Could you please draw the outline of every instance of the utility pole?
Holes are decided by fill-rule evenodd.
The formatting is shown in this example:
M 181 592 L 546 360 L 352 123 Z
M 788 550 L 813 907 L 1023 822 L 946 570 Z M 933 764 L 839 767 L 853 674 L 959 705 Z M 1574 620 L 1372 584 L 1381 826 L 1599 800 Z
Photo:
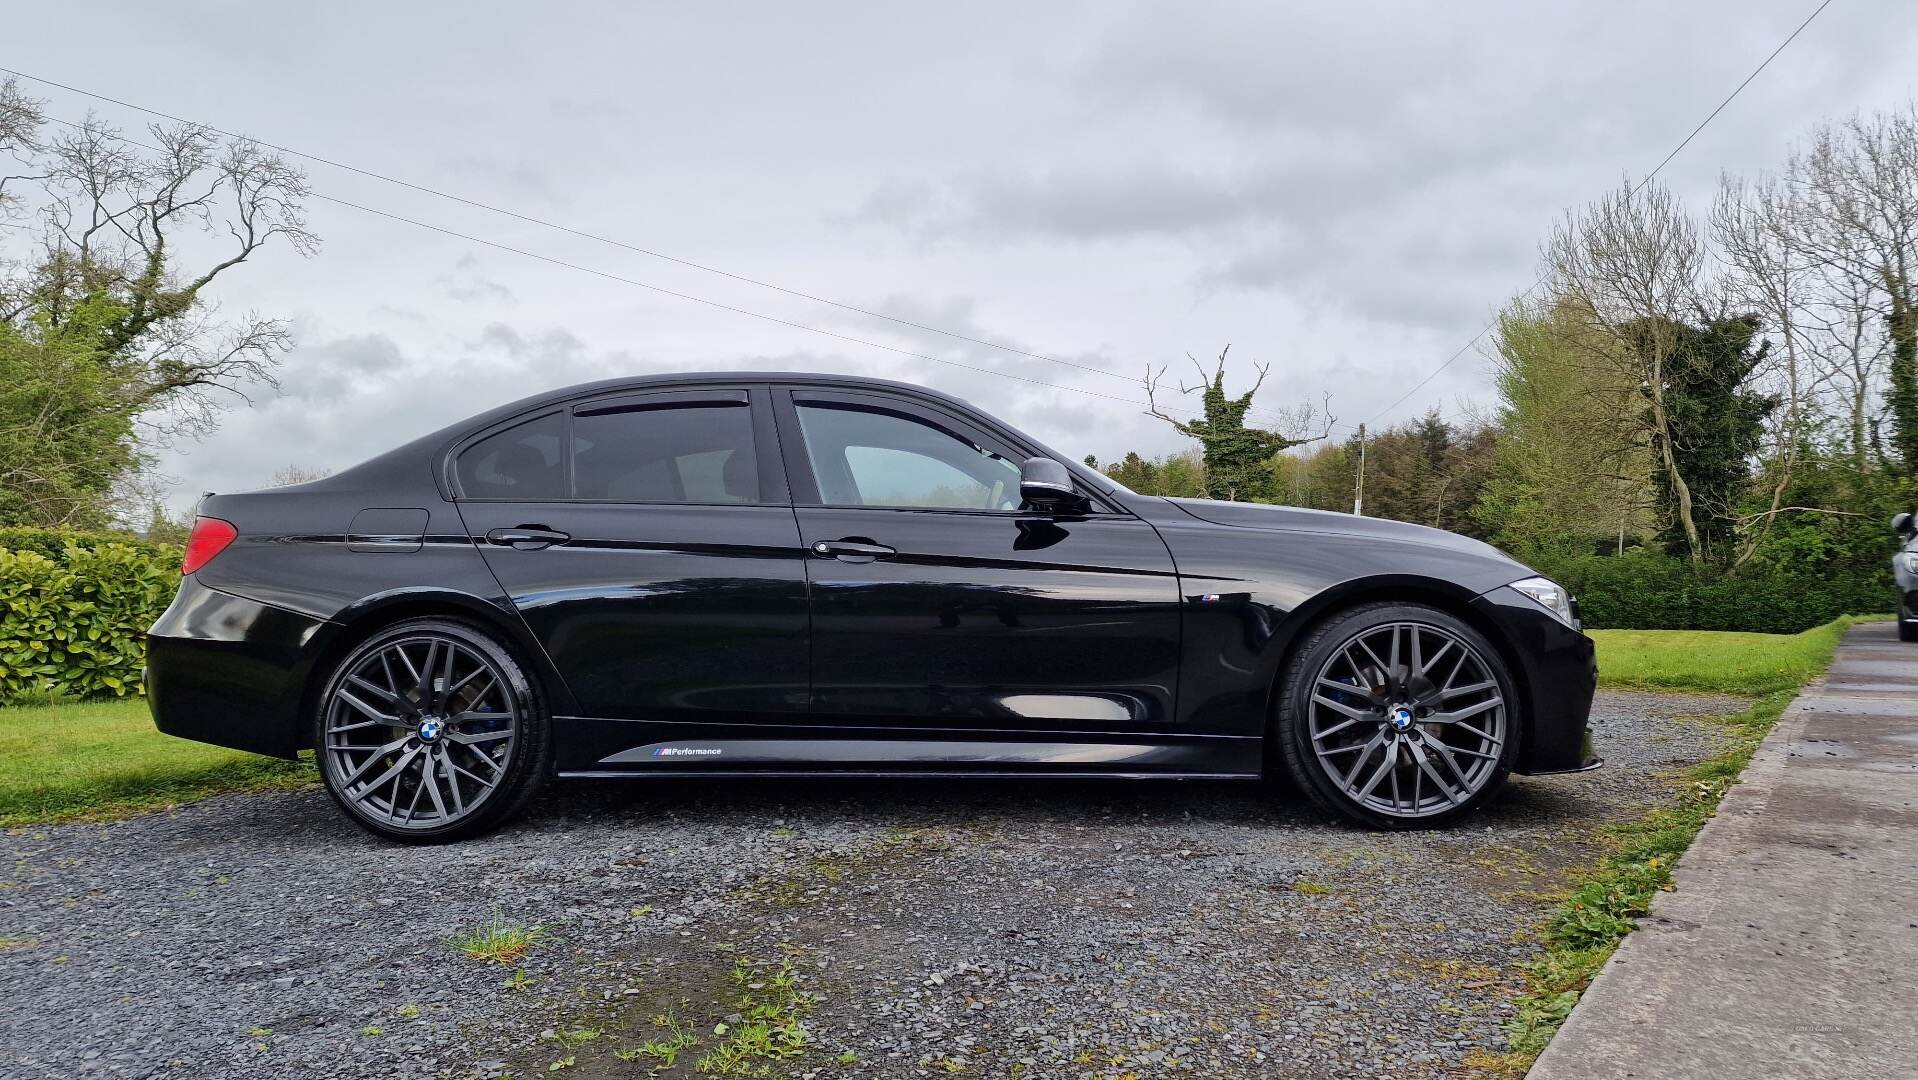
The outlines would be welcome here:
M 1366 427 L 1362 422 L 1358 428 L 1359 454 L 1353 513 L 1358 516 L 1363 516 L 1363 506 L 1366 445 L 1365 447 Z

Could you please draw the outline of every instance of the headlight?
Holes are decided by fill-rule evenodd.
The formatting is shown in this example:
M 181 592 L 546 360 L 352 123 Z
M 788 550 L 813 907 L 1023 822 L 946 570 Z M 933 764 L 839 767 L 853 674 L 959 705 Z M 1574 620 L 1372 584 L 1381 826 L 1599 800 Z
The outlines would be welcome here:
M 1903 569 L 1909 574 L 1918 575 L 1918 552 L 1904 552 L 1901 555 Z
M 1560 585 L 1544 577 L 1534 577 L 1512 583 L 1510 587 L 1525 594 L 1555 614 L 1568 625 L 1575 625 L 1569 593 Z

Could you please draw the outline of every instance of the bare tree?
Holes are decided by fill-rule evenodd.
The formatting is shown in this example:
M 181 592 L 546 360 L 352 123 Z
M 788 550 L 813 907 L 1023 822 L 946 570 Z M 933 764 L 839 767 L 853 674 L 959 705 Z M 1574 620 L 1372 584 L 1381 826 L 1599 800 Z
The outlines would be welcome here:
M 10 77 L 0 83 L 0 153 L 14 159 L 32 152 L 36 147 L 36 134 L 46 121 L 39 102 L 26 96 L 21 92 L 15 79 Z M 0 215 L 4 213 L 17 196 L 9 193 L 10 186 L 17 190 L 22 183 L 38 181 L 42 176 L 32 172 L 12 174 L 0 166 Z
M 1771 177 L 1751 183 L 1726 175 L 1711 213 L 1711 234 L 1729 269 L 1723 283 L 1728 299 L 1742 309 L 1757 313 L 1777 336 L 1778 347 L 1767 352 L 1767 369 L 1761 375 L 1775 391 L 1782 407 L 1771 427 L 1773 450 L 1761 458 L 1769 474 L 1770 508 L 1746 532 L 1732 566 L 1747 562 L 1782 510 L 1803 443 L 1817 379 L 1813 359 L 1819 262 L 1802 241 L 1807 212 L 1802 199 L 1791 186 Z
M 1800 236 L 1807 252 L 1821 262 L 1842 301 L 1836 322 L 1858 346 L 1852 350 L 1855 442 L 1864 443 L 1863 405 L 1871 390 L 1864 362 L 1870 354 L 1868 329 L 1860 324 L 1862 311 L 1875 311 L 1884 332 L 1886 399 L 1896 456 L 1907 471 L 1918 470 L 1918 108 L 1908 103 L 1903 109 L 1824 125 L 1814 131 L 1808 150 L 1791 158 L 1784 176 L 1805 209 Z
M 1642 428 L 1673 497 L 1674 510 L 1694 561 L 1701 559 L 1703 546 L 1695 518 L 1691 488 L 1679 469 L 1673 446 L 1673 426 L 1666 403 L 1669 376 L 1685 318 L 1705 309 L 1705 248 L 1693 221 L 1669 190 L 1654 182 L 1634 187 L 1628 183 L 1579 212 L 1569 212 L 1547 243 L 1545 253 L 1550 283 L 1560 307 L 1598 333 L 1579 338 L 1593 344 L 1587 362 L 1622 367 L 1621 385 L 1637 385 L 1642 396 L 1642 409 L 1628 399 L 1614 403 L 1619 424 Z
M 314 468 L 290 464 L 275 471 L 269 482 L 268 487 L 283 487 L 297 485 L 319 480 L 331 475 L 331 470 L 326 468 Z
M 0 400 L 0 517 L 69 521 L 77 513 L 98 513 L 110 495 L 115 473 L 141 468 L 144 442 L 204 433 L 229 401 L 243 400 L 251 387 L 273 385 L 275 368 L 291 340 L 286 323 L 252 314 L 223 318 L 208 291 L 214 283 L 273 243 L 310 255 L 317 246 L 301 207 L 309 191 L 302 172 L 257 144 L 190 125 L 153 125 L 136 140 L 92 117 L 74 125 L 51 121 L 10 81 L 0 85 L 0 233 L 0 282 L 0 365 L 18 390 Z M 46 439 L 32 442 L 33 432 L 53 417 Z
M 201 295 L 212 282 L 277 239 L 306 254 L 314 250 L 317 239 L 306 229 L 301 203 L 308 191 L 303 173 L 248 140 L 226 140 L 193 126 L 152 126 L 146 151 L 92 117 L 47 139 L 36 157 L 45 174 L 40 182 L 41 258 L 10 308 L 0 313 L 10 323 L 32 314 L 53 334 L 84 319 L 91 344 L 117 367 L 125 404 L 150 420 L 163 410 L 170 414 L 163 428 L 194 433 L 206 426 L 221 394 L 241 394 L 246 383 L 270 383 L 278 356 L 289 343 L 284 323 L 251 315 L 222 321 Z M 205 262 L 189 271 L 180 266 L 182 238 L 194 234 L 215 238 Z M 112 311 L 101 319 L 103 301 Z

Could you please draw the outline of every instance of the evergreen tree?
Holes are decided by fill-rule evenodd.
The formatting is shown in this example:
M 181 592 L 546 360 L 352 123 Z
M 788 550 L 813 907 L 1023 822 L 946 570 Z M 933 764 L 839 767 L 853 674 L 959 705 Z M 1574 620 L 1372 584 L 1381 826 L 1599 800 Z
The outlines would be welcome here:
M 1670 345 L 1665 407 L 1669 425 L 1672 455 L 1679 473 L 1690 490 L 1703 558 L 1723 560 L 1730 557 L 1739 502 L 1751 477 L 1750 460 L 1760 447 L 1766 420 L 1779 403 L 1777 397 L 1751 389 L 1751 377 L 1767 357 L 1771 343 L 1757 341 L 1760 324 L 1756 316 L 1742 315 L 1709 319 L 1701 325 L 1677 323 L 1662 328 L 1633 327 L 1639 334 L 1657 334 Z M 1665 546 L 1674 554 L 1686 553 L 1689 539 L 1672 523 L 1660 532 Z M 1664 519 L 1672 522 L 1673 491 L 1662 472 L 1654 475 Z

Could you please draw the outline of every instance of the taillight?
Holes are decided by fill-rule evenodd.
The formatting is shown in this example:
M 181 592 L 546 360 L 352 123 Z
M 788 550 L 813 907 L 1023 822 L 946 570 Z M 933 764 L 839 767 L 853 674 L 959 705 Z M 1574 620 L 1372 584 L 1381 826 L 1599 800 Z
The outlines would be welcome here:
M 203 567 L 228 546 L 237 536 L 236 526 L 222 519 L 201 516 L 197 518 L 185 546 L 185 552 L 181 571 L 182 575 L 190 575 Z

